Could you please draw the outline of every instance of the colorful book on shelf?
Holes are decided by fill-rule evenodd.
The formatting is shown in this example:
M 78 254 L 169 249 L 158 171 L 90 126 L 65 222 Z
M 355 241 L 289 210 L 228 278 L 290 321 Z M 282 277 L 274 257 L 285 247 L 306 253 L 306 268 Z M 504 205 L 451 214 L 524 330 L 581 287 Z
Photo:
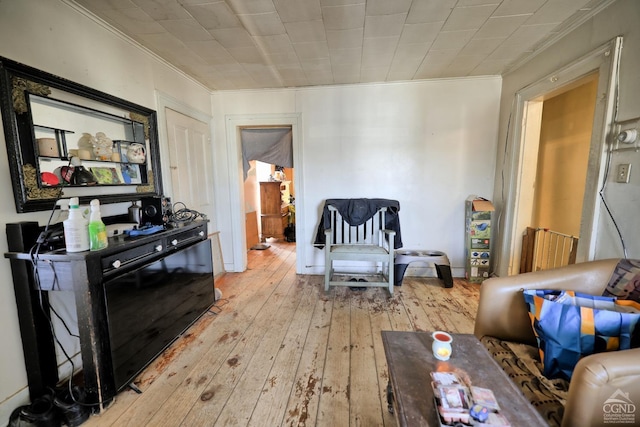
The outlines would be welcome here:
M 98 184 L 103 184 L 107 185 L 110 184 L 115 185 L 123 183 L 115 167 L 90 167 L 91 172 L 97 180 Z

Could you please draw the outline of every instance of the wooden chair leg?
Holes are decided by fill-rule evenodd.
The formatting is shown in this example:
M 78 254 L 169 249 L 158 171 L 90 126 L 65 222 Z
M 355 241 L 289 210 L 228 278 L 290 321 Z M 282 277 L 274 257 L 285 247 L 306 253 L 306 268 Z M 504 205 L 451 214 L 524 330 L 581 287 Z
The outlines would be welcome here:
M 330 256 L 330 247 L 331 245 L 330 234 L 325 237 L 327 238 L 326 245 L 324 249 L 325 257 L 325 279 L 324 277 L 325 284 L 324 289 L 325 287 L 325 292 L 329 292 L 329 284 L 331 277 L 332 271 L 332 262 Z
M 394 266 L 393 262 L 388 262 L 390 263 L 387 263 L 388 276 L 389 286 L 389 291 L 390 295 L 393 295 L 394 291 L 395 280 L 394 277 Z
M 325 292 L 328 292 L 329 290 L 330 285 L 329 285 L 331 278 L 331 272 L 332 268 L 331 264 L 325 266 L 325 270 L 324 287 Z

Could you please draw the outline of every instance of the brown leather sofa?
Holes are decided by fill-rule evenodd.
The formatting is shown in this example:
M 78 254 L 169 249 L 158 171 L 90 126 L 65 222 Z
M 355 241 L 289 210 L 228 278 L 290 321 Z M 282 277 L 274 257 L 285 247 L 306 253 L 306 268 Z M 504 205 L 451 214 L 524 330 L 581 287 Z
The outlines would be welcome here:
M 550 289 L 571 290 L 601 296 L 619 260 L 609 259 L 576 264 L 551 270 L 522 274 L 514 276 L 487 279 L 482 283 L 474 333 L 480 339 L 493 337 L 499 340 L 525 344 L 536 346 L 536 342 L 521 289 Z M 627 418 L 635 416 L 635 425 L 640 425 L 640 348 L 621 351 L 595 354 L 582 358 L 575 368 L 564 403 L 564 413 L 561 417 L 561 427 L 610 426 L 617 424 L 604 418 L 612 415 L 605 414 L 604 402 L 619 391 L 628 395 L 628 400 L 636 406 L 629 406 L 629 411 L 638 409 L 636 414 L 623 414 Z

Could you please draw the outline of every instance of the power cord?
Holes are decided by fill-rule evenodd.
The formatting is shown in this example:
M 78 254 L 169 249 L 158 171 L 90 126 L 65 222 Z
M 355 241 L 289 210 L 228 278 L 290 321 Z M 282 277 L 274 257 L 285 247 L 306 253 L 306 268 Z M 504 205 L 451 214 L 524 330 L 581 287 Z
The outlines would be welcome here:
M 604 195 L 609 177 L 609 175 L 612 157 L 612 148 L 609 144 L 607 151 L 606 165 L 601 188 L 599 192 L 599 195 L 604 207 L 612 222 L 618 235 L 622 247 L 624 259 L 628 259 L 627 248 L 622 233 L 608 204 Z M 614 113 L 614 122 L 617 121 L 619 104 L 619 83 L 620 55 L 618 55 L 618 58 L 615 71 L 615 80 L 614 84 L 615 90 Z
M 498 211 L 496 222 L 495 230 L 500 230 L 501 223 L 502 219 L 502 213 L 503 213 L 506 200 L 505 199 L 505 173 L 506 161 L 508 153 L 510 128 L 515 104 L 515 98 L 512 102 L 511 109 L 508 118 L 503 155 L 501 173 L 501 199 L 502 207 Z M 496 277 L 495 268 L 495 263 L 494 261 L 492 271 L 490 271 L 490 277 Z M 493 252 L 497 251 L 494 247 Z M 503 238 L 505 233 L 503 229 Z
M 45 309 L 42 294 L 44 292 L 41 285 L 38 261 L 41 243 L 36 243 L 30 250 L 31 261 L 33 266 L 33 279 L 38 291 L 39 299 L 39 306 L 47 321 L 53 338 L 56 343 L 64 355 L 71 368 L 71 372 L 67 381 L 67 387 L 69 396 L 74 403 L 84 407 L 92 407 L 101 405 L 107 402 L 100 402 L 88 404 L 77 399 L 74 393 L 73 386 L 73 378 L 77 369 L 72 358 L 67 351 L 58 337 L 55 330 L 50 313 Z M 49 303 L 49 309 L 60 321 L 70 336 L 80 339 L 79 335 L 73 333 L 65 321 L 53 307 Z M 55 290 L 57 284 L 59 289 L 59 281 L 54 267 L 50 263 L 54 277 L 51 290 Z
M 187 208 L 183 202 L 177 202 L 172 205 L 173 213 L 171 217 L 171 222 L 182 223 L 186 223 L 194 221 L 200 218 L 204 220 L 207 218 L 206 215 L 195 210 Z M 180 205 L 183 207 L 179 209 L 176 208 Z
M 223 298 L 218 300 L 209 308 L 208 312 L 217 315 L 221 312 L 223 307 L 229 304 L 229 300 L 225 298 Z M 219 306 L 218 302 L 222 302 Z
M 103 401 L 89 404 L 78 400 L 74 393 L 73 380 L 76 370 L 75 364 L 59 339 L 56 333 L 51 316 L 51 312 L 58 318 L 70 336 L 80 339 L 79 335 L 73 333 L 65 321 L 55 309 L 48 303 L 49 312 L 45 308 L 43 298 L 43 290 L 40 278 L 39 269 L 39 255 L 43 245 L 47 243 L 47 238 L 55 210 L 59 200 L 63 193 L 62 186 L 55 201 L 45 228 L 38 237 L 35 244 L 29 250 L 31 264 L 34 283 L 38 291 L 39 301 L 39 306 L 44 316 L 48 323 L 53 338 L 55 342 L 61 350 L 72 369 L 67 382 L 68 393 L 70 398 L 74 403 L 83 407 L 92 407 L 102 405 L 108 402 Z M 53 273 L 53 280 L 51 290 L 60 290 L 60 284 L 55 267 L 52 263 L 48 263 Z

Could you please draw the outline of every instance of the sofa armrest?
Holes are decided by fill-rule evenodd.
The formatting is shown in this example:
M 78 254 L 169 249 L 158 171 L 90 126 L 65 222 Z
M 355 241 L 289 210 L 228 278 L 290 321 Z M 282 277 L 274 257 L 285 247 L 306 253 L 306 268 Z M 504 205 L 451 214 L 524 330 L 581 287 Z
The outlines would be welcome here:
M 550 270 L 541 271 L 505 277 L 491 278 L 483 282 L 481 286 L 479 304 L 475 322 L 474 334 L 479 338 L 483 336 L 492 336 L 499 339 L 537 345 L 528 314 L 527 306 L 522 295 L 521 289 L 550 289 L 571 290 L 596 295 L 601 295 L 619 260 L 615 259 L 609 259 L 575 264 Z
M 607 425 L 605 418 L 605 412 L 610 409 L 604 406 L 606 400 L 612 397 L 617 397 L 624 400 L 624 396 L 619 395 L 613 396 L 619 391 L 628 395 L 629 402 L 640 407 L 640 348 L 595 354 L 583 358 L 577 364 L 571 379 L 568 397 L 562 423 L 562 427 L 583 426 L 593 427 L 595 426 L 612 425 L 611 420 Z M 635 414 L 637 418 L 640 414 Z

